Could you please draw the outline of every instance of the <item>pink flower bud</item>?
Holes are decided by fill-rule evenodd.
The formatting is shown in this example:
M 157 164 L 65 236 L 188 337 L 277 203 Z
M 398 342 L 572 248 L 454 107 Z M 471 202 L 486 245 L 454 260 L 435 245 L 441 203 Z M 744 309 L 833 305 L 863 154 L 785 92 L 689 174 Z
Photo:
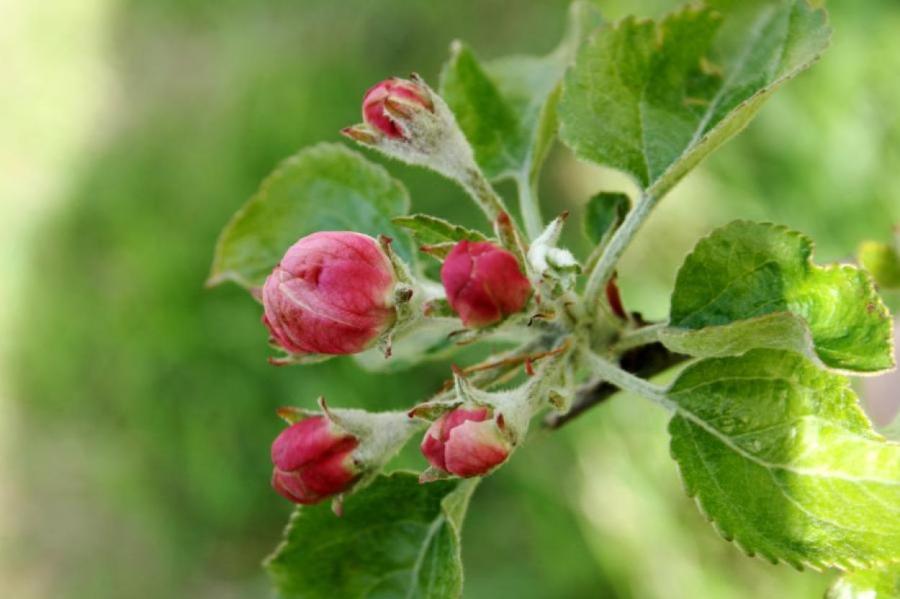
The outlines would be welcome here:
M 522 272 L 514 255 L 487 242 L 471 242 L 463 240 L 457 243 L 445 260 L 441 269 L 441 279 L 450 305 L 460 317 L 464 325 L 477 328 L 497 323 L 507 316 L 523 310 L 532 292 L 530 283 Z
M 289 500 L 301 504 L 313 504 L 347 489 L 355 480 L 359 474 L 352 461 L 352 453 L 359 443 L 357 438 L 340 430 L 322 416 L 314 416 L 293 424 L 282 432 L 273 443 L 271 453 L 274 468 L 272 480 L 273 489 Z
M 458 408 L 445 414 L 433 423 L 426 433 L 421 446 L 422 453 L 433 467 L 460 477 L 482 476 L 506 460 L 512 448 L 511 444 L 492 415 L 492 409 L 485 407 L 476 408 Z
M 396 313 L 393 304 L 394 273 L 390 260 L 373 238 L 354 232 L 317 232 L 302 238 L 291 247 L 267 279 L 263 288 L 262 297 L 265 310 L 263 320 L 276 344 L 293 354 L 350 354 L 360 352 L 373 344 L 395 321 Z
M 434 108 L 427 91 L 415 82 L 398 78 L 391 78 L 378 83 L 367 91 L 364 97 L 362 109 L 364 121 L 370 126 L 387 136 L 395 139 L 403 137 L 403 132 L 392 116 L 406 113 L 417 108 L 423 108 L 432 112 Z

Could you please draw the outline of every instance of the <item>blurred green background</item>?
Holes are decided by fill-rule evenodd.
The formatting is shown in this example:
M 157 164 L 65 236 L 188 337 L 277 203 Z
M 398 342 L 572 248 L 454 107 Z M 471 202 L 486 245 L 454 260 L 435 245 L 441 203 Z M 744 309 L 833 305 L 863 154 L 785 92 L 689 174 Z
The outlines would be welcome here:
M 269 489 L 269 443 L 282 427 L 273 410 L 284 403 L 311 406 L 319 393 L 335 404 L 382 408 L 407 406 L 431 393 L 447 375 L 444 365 L 427 366 L 403 375 L 368 375 L 347 359 L 307 368 L 271 368 L 258 305 L 235 286 L 203 289 L 217 232 L 277 162 L 308 143 L 337 139 L 340 127 L 357 121 L 362 92 L 381 77 L 416 71 L 435 82 L 452 38 L 464 38 L 485 58 L 550 50 L 562 32 L 566 1 L 256 0 L 7 0 L 0 8 L 0 173 L 0 352 L 0 596 L 22 598 L 267 597 L 270 591 L 259 562 L 276 543 L 291 507 Z M 556 433 L 539 432 L 506 468 L 485 482 L 474 499 L 465 531 L 466 598 L 573 598 L 820 597 L 830 578 L 749 559 L 716 535 L 684 494 L 667 451 L 664 413 L 621 396 Z M 625 302 L 653 317 L 664 317 L 676 268 L 693 243 L 713 227 L 738 217 L 780 221 L 814 236 L 820 261 L 848 258 L 862 238 L 889 239 L 890 224 L 900 220 L 900 8 L 895 0 L 831 2 L 834 44 L 820 64 L 775 96 L 749 130 L 693 173 L 663 204 L 620 268 Z M 580 164 L 557 147 L 542 181 L 545 215 L 577 207 L 597 190 L 627 185 L 617 174 Z M 430 173 L 387 164 L 409 186 L 415 209 L 475 223 L 477 216 L 458 189 Z M 605 16 L 655 15 L 675 5 L 665 1 L 598 0 Z M 405 461 L 422 466 L 412 452 Z

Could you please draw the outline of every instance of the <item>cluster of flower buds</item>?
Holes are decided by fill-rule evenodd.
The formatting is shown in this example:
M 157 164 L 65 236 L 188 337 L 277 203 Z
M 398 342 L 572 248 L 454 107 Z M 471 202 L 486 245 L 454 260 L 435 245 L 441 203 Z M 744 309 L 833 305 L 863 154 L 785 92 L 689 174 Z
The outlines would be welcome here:
M 272 443 L 273 487 L 281 495 L 297 504 L 312 504 L 362 486 L 412 434 L 431 421 L 420 448 L 431 467 L 423 481 L 446 476 L 468 477 L 485 475 L 507 460 L 528 423 L 530 404 L 515 393 L 485 393 L 475 388 L 456 370 L 457 399 L 441 406 L 425 420 L 418 411 L 374 414 L 359 410 L 329 410 L 322 401 L 320 412 L 312 414 L 290 409 L 280 412 L 291 424 Z M 263 320 L 274 343 L 292 356 L 355 354 L 391 336 L 411 309 L 408 303 L 414 288 L 407 268 L 392 254 L 389 242 L 350 231 L 331 231 L 308 234 L 292 245 L 266 280 L 261 293 L 264 310 Z M 412 80 L 388 79 L 367 91 L 362 108 L 364 123 L 343 131 L 347 136 L 413 162 L 443 165 L 448 172 L 474 164 L 470 150 L 444 101 L 415 75 Z M 490 242 L 462 240 L 455 244 L 445 257 L 440 274 L 447 302 L 467 328 L 490 327 L 525 309 L 534 290 L 517 255 Z

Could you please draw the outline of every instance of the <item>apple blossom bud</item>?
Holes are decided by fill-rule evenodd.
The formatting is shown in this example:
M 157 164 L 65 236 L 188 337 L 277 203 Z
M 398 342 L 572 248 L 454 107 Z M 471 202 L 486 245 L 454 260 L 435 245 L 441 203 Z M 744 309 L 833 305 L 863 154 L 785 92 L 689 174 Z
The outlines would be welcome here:
M 395 276 L 390 260 L 375 239 L 359 233 L 344 232 L 317 232 L 302 238 L 289 249 L 263 285 L 262 298 L 265 310 L 263 320 L 276 344 L 293 354 L 351 354 L 365 350 L 393 325 L 396 318 L 393 295 Z
M 312 504 L 347 490 L 359 475 L 351 455 L 360 442 L 356 437 L 340 429 L 323 416 L 314 416 L 292 424 L 277 437 L 272 446 L 271 453 L 274 468 L 271 485 L 277 492 L 289 500 L 301 504 Z
M 433 467 L 441 471 L 460 477 L 483 476 L 506 460 L 512 449 L 512 444 L 502 429 L 502 418 L 494 419 L 492 409 L 487 407 L 459 407 L 443 415 L 432 424 L 426 433 L 421 446 L 422 453 Z
M 391 78 L 378 83 L 367 91 L 363 100 L 362 112 L 364 121 L 370 126 L 378 130 L 388 137 L 396 139 L 402 138 L 404 134 L 395 119 L 399 117 L 410 116 L 412 111 L 423 108 L 429 111 L 434 111 L 433 104 L 429 97 L 428 91 L 414 81 L 397 78 Z
M 441 279 L 450 305 L 466 326 L 478 328 L 494 324 L 511 314 L 521 311 L 525 306 L 532 292 L 531 286 L 513 254 L 488 242 L 472 242 L 464 240 L 456 244 L 445 260 L 441 269 Z

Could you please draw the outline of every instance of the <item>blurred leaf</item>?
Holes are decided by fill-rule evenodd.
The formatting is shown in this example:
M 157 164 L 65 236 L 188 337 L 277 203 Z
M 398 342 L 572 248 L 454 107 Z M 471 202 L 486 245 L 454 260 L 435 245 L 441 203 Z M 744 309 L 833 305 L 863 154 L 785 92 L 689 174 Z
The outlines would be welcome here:
M 484 241 L 488 238 L 479 231 L 463 227 L 449 222 L 441 218 L 425 214 L 415 214 L 413 215 L 396 217 L 392 219 L 393 223 L 409 231 L 417 242 L 424 244 L 433 244 L 465 240 L 474 241 Z
M 289 524 L 283 542 L 266 563 L 280 597 L 312 599 L 319 598 L 403 597 L 429 599 L 456 599 L 462 592 L 462 563 L 460 557 L 460 530 L 470 496 L 479 481 L 438 481 L 423 486 L 413 473 L 396 472 L 388 476 L 380 476 L 371 485 L 346 499 L 343 516 L 335 516 L 327 504 L 298 507 Z
M 398 372 L 406 370 L 424 362 L 446 359 L 461 348 L 450 334 L 463 328 L 458 318 L 430 318 L 419 320 L 415 326 L 400 333 L 393 338 L 391 357 L 386 359 L 382 350 L 377 347 L 355 355 L 354 359 L 366 370 L 377 372 Z
M 668 392 L 677 409 L 669 427 L 672 453 L 680 468 L 689 495 L 696 497 L 700 508 L 726 539 L 732 540 L 749 555 L 758 554 L 774 562 L 782 560 L 796 566 L 859 568 L 900 558 L 900 521 L 895 514 L 900 501 L 900 445 L 886 441 L 872 430 L 846 378 L 822 371 L 798 354 L 785 351 L 754 350 L 741 357 L 706 359 L 685 369 Z
M 571 5 L 567 30 L 561 43 L 552 53 L 544 57 L 516 56 L 501 59 L 481 65 L 470 49 L 459 42 L 454 43 L 451 56 L 441 74 L 441 94 L 448 103 L 475 152 L 476 159 L 490 180 L 511 177 L 533 181 L 556 131 L 555 104 L 559 83 L 579 44 L 589 31 L 600 24 L 600 15 L 588 2 L 576 1 Z
M 574 67 L 566 75 L 559 110 L 562 140 L 572 147 L 579 157 L 624 170 L 654 197 L 661 197 L 706 156 L 746 126 L 762 104 L 779 86 L 809 66 L 826 48 L 830 34 L 824 10 L 812 10 L 803 0 L 765 4 L 754 21 L 739 30 L 739 50 L 720 56 L 714 47 L 722 19 L 715 10 L 691 4 L 657 22 L 630 17 L 606 27 L 579 51 Z M 733 40 L 721 40 L 721 46 L 733 45 Z
M 590 242 L 596 246 L 602 246 L 623 221 L 630 208 L 630 201 L 627 195 L 619 192 L 600 192 L 590 198 L 585 208 L 584 221 L 584 232 Z
M 810 329 L 816 353 L 823 363 L 833 368 L 861 372 L 877 372 L 893 366 L 891 317 L 865 272 L 850 265 L 817 266 L 811 260 L 813 243 L 801 234 L 773 224 L 736 221 L 717 230 L 697 244 L 680 269 L 671 301 L 670 325 L 684 329 L 720 328 L 704 333 L 706 347 L 697 355 L 714 355 L 734 343 L 736 335 L 749 343 L 763 334 L 769 339 L 762 346 L 801 348 L 805 342 L 795 322 L 777 318 L 767 321 L 768 331 L 751 331 L 748 327 L 724 328 L 720 326 L 777 312 L 788 312 L 804 319 Z M 784 324 L 784 344 L 773 343 L 778 323 Z
M 884 568 L 873 570 L 862 570 L 846 574 L 836 580 L 827 593 L 825 599 L 895 599 L 900 596 L 900 565 L 896 564 Z
M 886 289 L 895 289 L 900 288 L 900 235 L 897 243 L 893 246 L 888 244 L 871 241 L 867 241 L 861 244 L 858 250 L 858 261 L 873 277 L 879 286 Z
M 219 236 L 208 284 L 213 285 L 229 279 L 245 287 L 259 286 L 292 244 L 305 235 L 322 230 L 351 230 L 375 236 L 384 234 L 394 239 L 393 249 L 409 262 L 414 256 L 412 244 L 404 232 L 391 223 L 391 218 L 408 211 L 409 199 L 405 188 L 382 167 L 339 144 L 322 143 L 305 149 L 284 161 L 262 183 L 258 191 L 232 218 Z

